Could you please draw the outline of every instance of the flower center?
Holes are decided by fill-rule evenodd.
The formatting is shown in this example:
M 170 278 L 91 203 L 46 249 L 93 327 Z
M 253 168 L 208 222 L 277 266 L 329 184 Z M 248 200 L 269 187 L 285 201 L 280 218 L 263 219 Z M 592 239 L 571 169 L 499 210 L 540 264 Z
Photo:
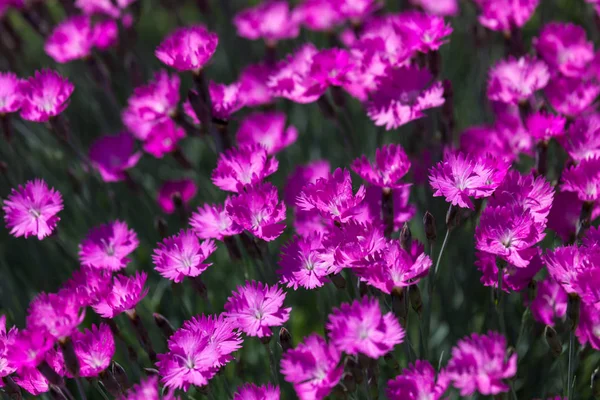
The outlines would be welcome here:
M 36 219 L 41 217 L 41 211 L 37 209 L 32 208 L 30 209 L 29 210 L 29 214 L 36 218 Z

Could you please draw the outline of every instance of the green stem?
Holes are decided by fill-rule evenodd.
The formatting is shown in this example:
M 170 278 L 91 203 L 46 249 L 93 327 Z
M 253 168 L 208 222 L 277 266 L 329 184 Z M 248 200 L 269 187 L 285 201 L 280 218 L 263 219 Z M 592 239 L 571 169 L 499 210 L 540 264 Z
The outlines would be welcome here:
M 498 267 L 498 277 L 497 290 L 496 309 L 498 316 L 500 329 L 502 334 L 506 336 L 506 330 L 504 318 L 503 297 L 502 284 L 503 286 L 503 268 Z
M 270 342 L 266 343 L 265 344 L 265 348 L 266 346 L 269 356 L 269 361 L 272 378 L 273 382 L 275 385 L 279 385 L 279 379 L 277 369 L 277 365 L 273 351 L 271 347 Z
M 567 388 L 566 393 L 567 391 L 567 398 L 570 400 L 574 400 L 573 393 L 573 386 L 574 362 L 575 344 L 575 340 L 574 329 L 571 329 L 569 333 L 569 348 L 568 357 Z

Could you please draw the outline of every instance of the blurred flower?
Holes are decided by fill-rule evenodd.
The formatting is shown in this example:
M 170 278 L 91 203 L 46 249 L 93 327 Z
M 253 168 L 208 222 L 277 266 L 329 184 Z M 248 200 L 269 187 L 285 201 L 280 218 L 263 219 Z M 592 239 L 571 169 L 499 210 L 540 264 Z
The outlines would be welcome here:
M 514 29 L 521 28 L 530 19 L 541 0 L 474 0 L 481 10 L 481 14 L 478 19 L 483 26 L 494 31 L 500 31 L 509 33 Z
M 582 303 L 580 309 L 579 321 L 575 333 L 581 345 L 589 344 L 594 350 L 600 350 L 600 314 L 595 306 Z
M 328 160 L 316 160 L 304 165 L 296 166 L 293 172 L 288 177 L 285 189 L 285 202 L 290 206 L 295 206 L 297 197 L 301 192 L 304 186 L 310 183 L 316 183 L 318 179 L 328 177 L 330 173 L 330 165 Z
M 95 32 L 90 18 L 82 15 L 69 17 L 58 24 L 46 40 L 44 47 L 45 52 L 58 63 L 66 63 L 73 60 L 82 59 L 90 56 L 94 46 Z
M 545 25 L 541 30 L 538 38 L 534 39 L 534 44 L 537 52 L 544 59 L 551 69 L 557 71 L 563 75 L 569 77 L 580 77 L 586 72 L 587 66 L 594 57 L 594 46 L 592 42 L 587 41 L 585 30 L 581 27 L 572 23 L 550 22 Z
M 116 271 L 124 268 L 131 261 L 127 256 L 133 252 L 140 243 L 134 230 L 129 229 L 126 223 L 121 221 L 116 220 L 93 228 L 79 246 L 79 256 L 82 265 L 112 271 Z
M 313 289 L 323 286 L 327 280 L 327 269 L 325 265 L 319 261 L 319 250 L 322 249 L 321 236 L 317 234 L 312 234 L 305 237 L 296 236 L 285 245 L 281 251 L 281 259 L 279 262 L 280 269 L 277 271 L 280 276 L 280 282 L 295 290 L 300 286 L 306 289 Z
M 342 17 L 339 9 L 333 0 L 304 0 L 293 10 L 299 21 L 307 28 L 314 31 L 329 31 L 342 22 Z
M 167 388 L 188 390 L 191 385 L 200 386 L 206 386 L 208 382 L 217 372 L 219 367 L 234 359 L 230 354 L 240 348 L 242 342 L 239 332 L 234 330 L 234 325 L 222 316 L 207 316 L 202 315 L 189 320 L 169 338 L 168 343 L 169 353 L 159 354 L 157 365 L 162 381 Z
M 591 158 L 600 156 L 600 114 L 596 113 L 578 117 L 570 123 L 567 131 L 565 135 L 561 137 L 559 142 L 569 155 L 575 162 L 579 162 L 587 158 Z
M 421 278 L 427 275 L 432 264 L 432 259 L 423 252 L 423 246 L 416 241 L 412 241 L 409 251 L 404 250 L 398 241 L 389 241 L 385 249 L 370 262 L 363 267 L 355 268 L 354 271 L 361 280 L 387 294 L 391 294 L 395 288 L 407 287 L 418 283 Z
M 559 77 L 551 80 L 545 89 L 545 95 L 550 105 L 557 111 L 567 117 L 575 117 L 588 110 L 600 92 L 600 85 L 594 81 L 584 80 L 576 78 Z
M 233 400 L 280 400 L 280 391 L 278 386 L 272 386 L 270 383 L 266 385 L 258 386 L 251 383 L 247 383 L 240 387 L 234 395 Z
M 506 103 L 517 103 L 527 101 L 536 91 L 544 88 L 548 83 L 550 79 L 550 74 L 548 68 L 545 63 L 530 57 L 522 57 L 518 59 L 512 58 L 498 62 L 490 70 L 487 91 L 488 98 L 493 101 L 498 101 Z
M 92 325 L 91 330 L 86 329 L 83 333 L 78 331 L 73 334 L 72 339 L 75 353 L 79 361 L 80 369 L 80 375 L 83 377 L 95 377 L 108 367 L 115 352 L 115 342 L 111 331 L 108 325 L 103 323 L 99 327 Z
M 392 400 L 419 400 L 423 399 L 432 400 L 439 400 L 447 389 L 449 383 L 443 374 L 436 378 L 436 372 L 429 362 L 421 360 L 417 360 L 414 364 L 410 364 L 408 368 L 404 369 L 402 374 L 393 379 L 388 381 L 387 396 Z
M 217 249 L 214 241 L 208 240 L 201 243 L 195 233 L 191 230 L 181 230 L 178 234 L 164 239 L 154 251 L 152 258 L 156 269 L 164 278 L 169 279 L 177 283 L 181 282 L 186 276 L 191 277 L 199 276 L 203 272 L 212 264 L 203 262 Z
M 488 206 L 482 214 L 475 233 L 476 249 L 495 255 L 518 268 L 523 268 L 527 266 L 530 259 L 538 252 L 534 246 L 544 237 L 543 229 L 539 231 L 535 220 L 531 213 L 521 207 L 499 206 Z
M 75 6 L 81 10 L 85 14 L 90 15 L 99 14 L 108 16 L 112 18 L 119 18 L 122 11 L 137 0 L 75 0 Z
M 310 97 L 323 95 L 329 87 L 340 87 L 349 83 L 348 76 L 349 72 L 354 68 L 354 63 L 350 53 L 346 50 L 337 48 L 333 48 L 320 51 L 313 56 L 310 68 L 305 79 L 304 85 L 306 86 L 306 91 L 303 95 Z
M 156 125 L 148 135 L 143 143 L 143 150 L 157 158 L 161 158 L 166 154 L 173 152 L 178 148 L 178 142 L 186 136 L 185 130 L 179 126 L 173 121 L 169 119 L 165 119 Z
M 54 338 L 58 340 L 62 340 L 68 337 L 73 333 L 85 318 L 85 309 L 81 310 L 81 305 L 74 290 L 63 289 L 56 293 L 39 293 L 30 304 L 26 320 L 27 328 L 46 332 Z
M 509 391 L 509 386 L 503 381 L 516 375 L 517 369 L 517 353 L 509 357 L 506 353 L 506 339 L 500 334 L 491 331 L 486 335 L 474 334 L 459 341 L 456 347 L 452 348 L 452 356 L 445 371 L 449 379 L 456 388 L 460 390 L 460 396 L 469 396 L 477 392 L 483 395 L 492 395 Z
M 540 111 L 529 116 L 526 121 L 526 126 L 533 138 L 539 141 L 548 141 L 553 138 L 558 138 L 563 136 L 565 132 L 566 119 L 563 117 Z
M 324 399 L 339 382 L 343 373 L 343 368 L 340 364 L 341 353 L 333 344 L 329 344 L 320 336 L 316 334 L 311 334 L 294 348 L 289 350 L 283 354 L 281 362 L 281 372 L 284 376 L 285 380 L 293 385 L 297 395 L 300 400 L 317 400 Z
M 274 97 L 282 97 L 301 104 L 315 102 L 323 93 L 319 92 L 308 93 L 309 83 L 306 78 L 309 74 L 311 69 L 313 58 L 319 52 L 313 44 L 309 43 L 302 46 L 291 55 L 278 63 L 275 69 L 269 78 L 267 84 Z
M 89 152 L 89 156 L 92 164 L 98 171 L 105 182 L 117 182 L 127 179 L 127 170 L 135 166 L 138 162 L 142 154 L 139 152 L 134 152 L 135 139 L 128 133 L 124 132 L 113 136 L 106 135 L 95 140 L 90 147 Z
M 378 300 L 366 296 L 359 300 L 355 300 L 352 304 L 344 303 L 338 308 L 333 309 L 326 327 L 329 333 L 329 337 L 332 342 L 339 350 L 352 355 L 364 354 L 369 357 L 376 359 L 392 351 L 395 345 L 402 343 L 405 333 L 395 316 L 391 313 L 382 314 Z
M 413 120 L 422 118 L 424 110 L 441 106 L 444 102 L 442 82 L 432 81 L 433 77 L 427 69 L 420 70 L 414 67 L 402 67 L 400 68 L 388 68 L 385 75 L 378 80 L 377 90 L 373 91 L 371 100 L 366 105 L 368 115 L 372 119 L 376 126 L 385 126 L 387 130 L 395 129 Z
M 15 383 L 32 395 L 35 396 L 48 392 L 50 388 L 49 382 L 47 380 L 37 368 L 30 367 L 26 367 L 20 369 L 14 377 Z
M 578 278 L 584 271 L 590 267 L 590 263 L 585 253 L 581 252 L 576 246 L 564 246 L 555 248 L 546 252 L 544 260 L 546 263 L 549 274 L 555 281 L 559 283 L 568 294 L 578 294 L 581 290 L 579 286 Z
M 238 35 L 244 38 L 252 40 L 262 39 L 266 41 L 268 45 L 273 45 L 278 41 L 284 39 L 291 39 L 299 36 L 299 22 L 296 14 L 291 12 L 287 1 L 264 1 L 256 6 L 245 9 L 236 14 L 233 20 Z
M 548 216 L 548 228 L 554 231 L 564 242 L 568 242 L 572 238 L 576 231 L 576 227 L 582 210 L 583 203 L 574 192 L 568 192 L 558 191 L 555 196 L 551 210 Z M 600 210 L 596 203 L 594 203 L 592 213 L 592 219 L 597 218 L 600 214 Z
M 271 241 L 279 237 L 285 228 L 286 208 L 284 203 L 279 201 L 276 187 L 270 183 L 263 183 L 254 186 L 248 187 L 246 191 L 232 198 L 226 209 L 234 223 L 247 230 L 255 236 L 266 241 Z
M 177 112 L 177 108 L 180 97 L 179 92 L 180 84 L 180 80 L 179 76 L 175 74 L 171 75 L 165 70 L 161 70 L 156 72 L 153 79 L 148 84 L 135 88 L 133 93 L 127 100 L 128 104 L 122 114 L 122 121 L 129 131 L 138 139 L 142 141 L 147 140 L 151 133 L 167 120 L 170 120 L 172 115 Z
M 86 307 L 95 303 L 111 289 L 111 275 L 112 271 L 104 269 L 100 270 L 95 268 L 82 266 L 79 270 L 73 272 L 72 277 L 63 286 L 63 288 L 74 291 L 82 307 Z
M 447 42 L 447 38 L 453 31 L 452 27 L 444 21 L 442 17 L 432 15 L 425 13 L 413 11 L 409 11 L 398 15 L 398 23 L 402 25 L 404 29 L 410 30 L 418 39 L 418 45 L 417 50 L 423 53 L 440 50 L 438 49 Z
M 238 145 L 243 148 L 248 146 L 259 145 L 265 148 L 268 154 L 275 154 L 294 143 L 298 136 L 298 132 L 296 128 L 291 125 L 286 129 L 286 114 L 282 112 L 271 111 L 265 112 L 256 112 L 245 117 L 241 122 L 236 136 Z
M 236 235 L 242 232 L 242 228 L 233 222 L 226 209 L 230 201 L 228 197 L 224 205 L 217 204 L 213 205 L 205 204 L 197 209 L 197 212 L 193 213 L 190 219 L 190 225 L 198 236 L 203 239 L 213 239 L 222 240 L 226 237 Z
M 420 6 L 426 13 L 434 15 L 445 16 L 456 16 L 459 11 L 459 6 L 457 0 L 411 0 L 411 4 L 416 6 Z
M 357 23 L 366 18 L 372 13 L 381 7 L 382 3 L 378 0 L 339 0 L 341 1 L 335 2 L 339 8 L 340 13 L 346 18 L 352 22 Z
M 105 318 L 113 318 L 117 315 L 123 312 L 130 312 L 136 307 L 137 303 L 143 299 L 148 292 L 148 288 L 144 286 L 148 275 L 144 272 L 138 272 L 133 276 L 129 277 L 121 274 L 113 276 L 112 284 L 109 291 L 95 304 L 92 307 L 96 313 Z
M 240 85 L 237 81 L 229 85 L 216 83 L 211 81 L 209 84 L 209 92 L 211 100 L 212 110 L 212 117 L 222 120 L 229 120 L 231 115 L 242 108 L 246 105 L 242 102 L 240 95 Z
M 282 326 L 289 318 L 291 308 L 284 308 L 285 293 L 276 285 L 270 287 L 262 282 L 249 281 L 243 286 L 238 286 L 236 291 L 232 292 L 232 296 L 228 297 L 227 301 L 224 306 L 226 318 L 232 321 L 235 326 L 249 336 L 256 336 L 260 338 L 272 336 L 271 327 L 275 327 Z
M 180 201 L 184 206 L 197 194 L 197 188 L 193 180 L 189 179 L 182 179 L 180 180 L 172 180 L 164 182 L 161 186 L 158 192 L 158 203 L 163 211 L 168 214 L 172 214 L 176 208 L 176 201 Z
M 103 21 L 97 21 L 93 26 L 92 34 L 93 36 L 93 43 L 95 47 L 101 50 L 106 50 L 115 45 L 118 41 L 119 29 L 117 22 L 113 20 L 108 19 Z
M 267 82 L 272 72 L 272 68 L 264 64 L 254 64 L 248 66 L 242 70 L 238 81 L 239 85 L 239 98 L 242 104 L 244 104 L 248 107 L 254 107 L 272 103 L 273 97 L 267 85 Z
M 23 100 L 20 85 L 21 87 L 23 81 L 15 74 L 11 72 L 0 72 L 0 115 L 15 112 L 19 110 Z
M 531 302 L 530 306 L 532 314 L 535 320 L 545 325 L 554 326 L 555 322 L 566 315 L 567 305 L 567 294 L 557 282 L 550 277 L 548 277 L 537 284 L 537 294 L 535 299 Z
M 137 384 L 133 385 L 133 387 L 127 391 L 127 393 L 118 400 L 178 400 L 179 398 L 174 396 L 169 390 L 162 391 L 159 386 L 158 377 L 156 376 L 150 376 Z
M 433 196 L 444 196 L 447 202 L 454 206 L 473 209 L 473 205 L 469 197 L 479 198 L 483 198 L 491 196 L 496 188 L 500 185 L 509 167 L 507 163 L 499 162 L 488 157 L 477 160 L 467 155 L 461 153 L 455 154 L 450 153 L 445 157 L 447 158 L 431 168 L 429 178 L 430 184 L 434 190 Z
M 353 194 L 351 178 L 349 171 L 338 168 L 326 178 L 320 178 L 314 183 L 310 183 L 306 184 L 296 198 L 296 204 L 300 210 L 309 211 L 315 209 L 319 211 L 322 215 L 341 223 L 345 223 L 352 219 L 356 212 L 356 208 L 363 200 L 365 196 L 365 187 L 361 186 L 355 195 Z
M 370 163 L 367 157 L 363 155 L 352 163 L 352 170 L 365 180 L 373 185 L 384 188 L 398 189 L 410 185 L 400 181 L 406 174 L 410 168 L 411 164 L 402 146 L 393 144 L 389 144 L 376 150 L 375 160 L 374 164 Z
M 6 356 L 9 365 L 21 371 L 30 368 L 35 369 L 44 359 L 47 353 L 53 346 L 55 341 L 49 333 L 42 329 L 32 328 L 34 329 L 26 329 L 18 331 L 14 338 L 12 346 L 8 348 Z
M 360 213 L 355 217 L 355 221 L 364 223 L 369 222 L 373 223 L 374 225 L 383 224 L 382 206 L 383 194 L 385 189 L 375 186 L 367 186 L 365 200 L 362 205 Z M 416 208 L 414 204 L 409 203 L 410 192 L 411 186 L 406 185 L 397 189 L 392 189 L 391 192 L 393 207 L 394 231 L 401 229 L 404 223 L 410 221 L 416 212 Z
M 2 382 L 2 378 L 10 375 L 16 371 L 16 368 L 12 366 L 9 362 L 7 357 L 9 349 L 13 346 L 18 332 L 17 328 L 13 326 L 10 330 L 7 330 L 6 323 L 6 316 L 1 314 L 0 319 L 0 382 Z M 2 383 L 0 383 L 0 387 L 2 387 Z
M 49 69 L 45 69 L 40 71 L 36 71 L 34 75 L 22 83 L 21 88 L 21 92 L 23 96 L 23 101 L 20 114 L 23 119 L 36 122 L 46 122 L 52 117 L 59 115 L 67 108 L 69 99 L 74 89 L 74 85 L 55 71 Z
M 507 293 L 513 292 L 519 292 L 525 289 L 534 278 L 537 273 L 544 267 L 543 263 L 538 251 L 530 260 L 526 267 L 517 267 L 509 263 L 503 268 L 502 277 L 502 290 Z M 482 274 L 480 281 L 484 286 L 498 288 L 498 267 L 496 255 L 477 250 L 475 264 Z
M 27 182 L 16 189 L 12 187 L 11 192 L 3 202 L 4 218 L 7 226 L 10 230 L 11 235 L 18 237 L 23 237 L 35 236 L 40 240 L 52 233 L 60 220 L 57 214 L 63 209 L 63 200 L 60 192 L 52 188 L 49 188 L 45 181 L 38 179 Z
M 279 164 L 275 158 L 269 156 L 266 149 L 258 145 L 229 149 L 219 155 L 216 168 L 213 171 L 211 179 L 216 186 L 223 190 L 241 194 L 247 186 L 261 183 L 268 176 L 276 172 Z
M 564 171 L 562 175 L 562 181 L 561 190 L 567 192 L 573 192 L 577 194 L 580 200 L 590 202 L 597 200 L 600 195 L 600 156 L 595 156 L 593 157 L 582 160 L 578 165 L 572 166 Z
M 178 28 L 166 37 L 156 49 L 155 54 L 158 59 L 165 64 L 180 71 L 197 71 L 201 70 L 214 54 L 218 43 L 218 37 L 215 33 L 209 32 L 203 25 L 197 25 L 190 27 Z

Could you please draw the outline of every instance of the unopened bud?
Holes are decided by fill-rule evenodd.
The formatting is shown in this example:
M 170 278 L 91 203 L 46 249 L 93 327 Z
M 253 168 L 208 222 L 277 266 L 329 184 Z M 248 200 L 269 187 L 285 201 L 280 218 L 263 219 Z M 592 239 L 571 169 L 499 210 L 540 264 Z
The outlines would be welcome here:
M 555 329 L 549 326 L 546 326 L 544 332 L 545 340 L 549 347 L 551 352 L 554 357 L 559 357 L 562 352 L 562 344 L 558 335 Z
M 421 294 L 420 290 L 417 284 L 414 284 L 409 287 L 409 297 L 411 305 L 414 311 L 421 317 L 423 305 Z
M 400 236 L 400 243 L 402 248 L 407 251 L 409 250 L 411 245 L 412 235 L 411 231 L 407 222 L 405 222 L 401 231 Z
M 161 238 L 164 238 L 168 236 L 168 228 L 167 223 L 165 219 L 159 216 L 155 218 L 155 226 Z
M 436 240 L 437 236 L 436 228 L 435 223 L 435 219 L 433 215 L 428 211 L 426 211 L 423 218 L 423 223 L 426 236 L 426 237 L 429 242 L 433 242 Z
M 64 386 L 64 381 L 62 377 L 44 360 L 38 367 L 39 372 L 47 379 L 49 383 L 55 386 L 60 387 Z
M 122 366 L 116 362 L 113 361 L 110 370 L 113 377 L 120 387 L 124 390 L 128 389 L 130 386 L 129 380 L 127 374 Z
M 160 314 L 154 312 L 153 316 L 155 323 L 159 328 L 161 332 L 166 339 L 170 338 L 174 333 L 174 329 L 173 327 L 167 319 L 167 318 Z
M 580 297 L 576 294 L 573 293 L 568 295 L 567 312 L 567 318 L 570 329 L 574 331 L 578 325 L 580 313 L 580 305 L 581 301 Z
M 292 337 L 290 333 L 286 328 L 282 327 L 280 330 L 279 335 L 279 343 L 284 353 L 293 347 L 292 341 Z
M 66 367 L 70 374 L 75 377 L 79 377 L 80 368 L 79 361 L 76 355 L 72 340 L 69 336 L 67 339 L 60 343 L 61 348 Z

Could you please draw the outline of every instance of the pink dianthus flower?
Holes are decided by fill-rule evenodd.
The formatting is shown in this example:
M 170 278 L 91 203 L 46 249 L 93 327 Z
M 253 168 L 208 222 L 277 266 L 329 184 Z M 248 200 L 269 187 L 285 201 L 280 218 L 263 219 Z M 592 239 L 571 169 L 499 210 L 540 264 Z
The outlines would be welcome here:
M 299 135 L 297 129 L 293 126 L 286 127 L 286 116 L 283 112 L 272 111 L 270 112 L 258 112 L 248 115 L 245 119 L 240 122 L 240 126 L 236 136 L 239 147 L 246 147 L 255 145 L 259 145 L 266 149 L 267 153 L 271 155 L 280 151 L 294 143 Z
M 213 239 L 222 240 L 226 237 L 237 235 L 244 229 L 235 223 L 227 211 L 227 207 L 230 201 L 228 198 L 223 206 L 222 204 L 213 205 L 206 204 L 202 207 L 199 207 L 190 219 L 190 224 L 198 236 L 203 239 Z
M 92 229 L 79 246 L 79 256 L 82 265 L 95 268 L 116 271 L 124 268 L 131 261 L 127 256 L 133 252 L 140 243 L 134 230 L 129 229 L 126 223 L 118 220 L 104 224 Z
M 109 366 L 115 351 L 115 344 L 113 336 L 109 326 L 103 323 L 98 327 L 94 324 L 90 330 L 87 329 L 83 332 L 75 332 L 72 337 L 73 345 L 80 367 L 80 375 L 83 377 L 96 377 Z
M 262 39 L 266 41 L 268 45 L 273 45 L 278 41 L 284 39 L 291 39 L 299 36 L 299 21 L 296 14 L 291 12 L 288 1 L 276 1 L 265 1 L 253 7 L 247 8 L 235 15 L 233 22 L 239 36 L 252 40 Z
M 72 93 L 74 89 L 74 85 L 55 71 L 46 69 L 40 71 L 36 71 L 34 76 L 23 82 L 20 89 L 23 96 L 23 102 L 21 108 L 20 114 L 23 119 L 36 122 L 45 122 L 54 117 L 62 113 L 67 107 Z
M 528 57 L 522 57 L 518 59 L 511 58 L 498 62 L 490 71 L 487 92 L 489 100 L 507 103 L 517 103 L 527 101 L 536 91 L 544 88 L 548 83 L 550 79 L 550 74 L 548 68 L 544 62 Z
M 158 194 L 158 202 L 162 210 L 167 214 L 171 214 L 176 210 L 178 201 L 184 206 L 197 194 L 197 187 L 193 180 L 189 179 L 182 179 L 180 180 L 175 180 L 167 181 L 161 185 Z
M 403 373 L 388 382 L 387 394 L 390 400 L 419 400 L 423 399 L 432 400 L 439 400 L 447 389 L 449 381 L 443 375 L 436 377 L 436 372 L 429 362 L 421 360 L 417 360 L 414 364 L 410 364 L 408 368 L 404 369 Z
M 594 47 L 593 43 L 587 40 L 585 30 L 580 26 L 570 23 L 550 22 L 543 27 L 538 38 L 534 40 L 534 44 L 538 53 L 554 71 L 556 70 L 566 77 L 580 77 L 585 73 L 588 65 L 594 57 Z
M 160 389 L 158 380 L 160 379 L 156 376 L 150 376 L 139 383 L 134 385 L 131 389 L 129 389 L 125 395 L 119 398 L 119 400 L 177 400 L 180 398 L 173 395 L 171 391 L 165 390 L 164 392 Z
M 230 149 L 220 154 L 216 168 L 214 169 L 211 177 L 214 184 L 222 190 L 238 193 L 244 192 L 244 187 L 260 183 L 267 177 L 277 171 L 278 165 L 278 161 L 274 158 L 269 156 L 266 149 L 258 145 L 255 145 L 246 147 Z
M 273 386 L 270 384 L 259 386 L 251 383 L 247 383 L 240 387 L 234 395 L 233 400 L 280 400 L 280 391 L 278 386 Z
M 9 330 L 7 330 L 6 321 L 6 316 L 2 315 L 0 318 L 0 382 L 2 382 L 2 378 L 11 374 L 15 372 L 16 368 L 12 366 L 9 362 L 7 358 L 8 351 L 14 344 L 15 339 L 18 332 L 17 328 L 13 327 Z M 2 387 L 3 383 L 0 383 L 0 387 Z
M 12 113 L 18 111 L 21 107 L 23 100 L 23 95 L 20 87 L 23 81 L 15 74 L 11 72 L 0 72 L 0 114 Z
M 209 32 L 203 25 L 197 25 L 190 27 L 178 28 L 166 37 L 156 49 L 155 54 L 158 59 L 165 64 L 180 71 L 198 71 L 204 67 L 215 52 L 218 42 L 218 37 L 215 33 Z
M 474 0 L 481 10 L 481 14 L 478 19 L 483 26 L 491 30 L 510 33 L 514 29 L 520 28 L 524 26 L 526 22 L 530 19 L 541 0 Z
M 557 320 L 562 318 L 566 315 L 568 295 L 559 284 L 550 277 L 537 284 L 537 294 L 531 303 L 530 306 L 532 314 L 535 320 L 545 325 L 554 326 Z
M 56 293 L 40 293 L 30 304 L 26 321 L 28 329 L 36 329 L 46 332 L 54 338 L 58 340 L 62 340 L 68 337 L 74 332 L 85 317 L 85 310 L 81 310 L 81 304 L 75 291 L 68 289 L 63 289 Z
M 600 85 L 593 81 L 584 79 L 563 77 L 552 79 L 544 90 L 549 104 L 557 111 L 567 117 L 575 117 L 589 110 L 592 104 L 600 92 Z
M 295 290 L 300 286 L 306 289 L 314 289 L 322 286 L 326 283 L 328 273 L 327 266 L 319 260 L 319 252 L 322 248 L 322 239 L 320 235 L 316 234 L 312 234 L 305 237 L 296 236 L 283 247 L 278 273 L 280 276 L 280 282 Z
M 573 192 L 577 194 L 580 200 L 588 202 L 592 202 L 598 199 L 600 195 L 600 156 L 596 156 L 583 160 L 577 165 L 571 167 L 563 172 L 561 190 L 568 192 Z
M 101 297 L 97 303 L 92 305 L 95 312 L 105 318 L 113 318 L 117 315 L 123 312 L 129 312 L 133 311 L 137 304 L 145 297 L 149 289 L 145 286 L 147 275 L 145 272 L 137 272 L 134 276 L 116 275 L 113 278 L 112 284 L 109 291 Z
M 547 141 L 553 138 L 562 137 L 565 133 L 566 119 L 563 117 L 543 112 L 538 112 L 529 116 L 526 121 L 526 126 L 533 138 L 539 141 Z
M 134 167 L 138 162 L 142 154 L 139 152 L 134 152 L 135 139 L 128 133 L 124 132 L 117 135 L 111 136 L 103 136 L 94 141 L 89 150 L 89 156 L 92 164 L 98 171 L 105 182 L 115 182 L 122 181 L 127 179 L 127 170 Z
M 375 163 L 370 163 L 366 156 L 356 159 L 352 164 L 352 170 L 365 180 L 373 185 L 384 188 L 395 189 L 401 188 L 409 184 L 400 181 L 406 174 L 410 168 L 411 164 L 402 146 L 393 144 L 389 144 L 376 150 Z

